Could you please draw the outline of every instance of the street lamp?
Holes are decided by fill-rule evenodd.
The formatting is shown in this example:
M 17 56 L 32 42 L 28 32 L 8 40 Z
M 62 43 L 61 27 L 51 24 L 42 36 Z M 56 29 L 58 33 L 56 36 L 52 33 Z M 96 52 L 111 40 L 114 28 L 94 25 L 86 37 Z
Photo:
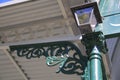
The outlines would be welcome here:
M 85 4 L 73 7 L 71 9 L 77 25 L 80 30 L 80 31 L 82 35 L 82 43 L 84 44 L 86 48 L 86 52 L 88 56 L 88 60 L 86 69 L 85 70 L 85 74 L 82 76 L 83 80 L 107 80 L 102 76 L 104 76 L 103 67 L 104 66 L 102 62 L 102 53 L 106 53 L 107 51 L 106 45 L 105 38 L 102 32 L 101 31 L 97 32 L 95 32 L 95 26 L 96 28 L 97 24 L 102 23 L 101 15 L 100 14 L 97 4 L 97 2 L 87 2 L 89 3 L 85 3 Z
M 94 32 L 95 28 L 98 23 L 102 23 L 102 21 L 99 10 L 97 4 L 97 2 L 92 2 L 90 3 L 86 3 L 82 5 L 72 7 L 71 9 L 73 14 L 78 27 L 79 27 L 80 30 L 82 34 L 91 33 L 89 32 Z

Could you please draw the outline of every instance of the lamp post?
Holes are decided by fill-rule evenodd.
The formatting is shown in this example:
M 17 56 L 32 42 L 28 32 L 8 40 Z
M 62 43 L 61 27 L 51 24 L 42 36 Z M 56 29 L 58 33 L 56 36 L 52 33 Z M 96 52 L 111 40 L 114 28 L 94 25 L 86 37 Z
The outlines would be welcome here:
M 102 58 L 101 53 L 106 53 L 107 50 L 104 36 L 102 32 L 95 32 L 95 28 L 99 23 L 103 23 L 102 22 L 101 16 L 97 5 L 97 2 L 89 2 L 87 3 L 79 6 L 75 6 L 71 8 L 73 14 L 77 25 L 80 30 L 82 35 L 83 35 L 82 38 L 83 36 L 82 42 L 85 46 L 86 48 L 86 52 L 88 56 L 89 59 L 88 62 L 87 68 L 85 72 L 86 72 L 83 77 L 84 80 L 106 80 L 103 77 L 103 72 L 102 67 L 103 63 L 102 62 Z

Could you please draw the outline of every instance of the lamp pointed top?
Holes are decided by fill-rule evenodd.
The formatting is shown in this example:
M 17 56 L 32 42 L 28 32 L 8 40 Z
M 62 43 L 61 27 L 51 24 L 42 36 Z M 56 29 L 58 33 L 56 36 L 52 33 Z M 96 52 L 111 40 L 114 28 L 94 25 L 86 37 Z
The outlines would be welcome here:
M 99 51 L 95 45 L 91 53 L 99 53 Z

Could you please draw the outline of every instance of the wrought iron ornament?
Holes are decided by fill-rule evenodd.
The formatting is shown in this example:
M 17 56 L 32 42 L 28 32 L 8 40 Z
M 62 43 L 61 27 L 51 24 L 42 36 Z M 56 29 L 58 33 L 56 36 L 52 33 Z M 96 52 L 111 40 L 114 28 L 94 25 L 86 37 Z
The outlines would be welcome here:
M 94 47 L 94 46 L 98 46 L 96 47 L 98 48 L 100 52 L 106 53 L 108 51 L 105 39 L 105 37 L 101 31 L 97 32 L 93 32 L 85 35 L 83 35 L 82 43 L 85 45 L 86 49 L 86 52 L 89 56 L 89 54 L 92 50 Z
M 48 66 L 54 66 L 58 64 L 59 64 L 59 67 L 57 71 L 55 72 L 57 73 L 61 72 L 60 71 L 63 67 L 67 59 L 68 58 L 63 56 L 59 57 L 54 56 L 50 57 L 47 57 L 46 62 Z
M 85 74 L 82 76 L 83 80 L 107 80 L 106 73 L 104 69 L 104 65 L 102 59 L 102 53 L 106 53 L 107 52 L 107 48 L 105 38 L 102 32 L 94 32 L 87 34 L 83 35 L 82 43 L 84 44 L 86 48 L 86 52 L 88 56 L 88 60 L 89 58 L 87 66 L 85 70 Z
M 82 55 L 78 47 L 74 44 L 70 42 L 66 41 L 60 41 L 58 42 L 54 42 L 44 43 L 34 44 L 24 45 L 20 45 L 10 46 L 10 48 L 12 52 L 16 52 L 19 57 L 26 57 L 27 59 L 36 58 L 40 58 L 42 56 L 46 57 L 46 63 L 48 66 L 52 66 L 59 65 L 59 67 L 56 72 L 57 72 L 57 73 L 61 71 L 62 73 L 67 74 L 77 74 L 79 75 L 84 73 L 85 66 L 87 65 L 87 57 Z

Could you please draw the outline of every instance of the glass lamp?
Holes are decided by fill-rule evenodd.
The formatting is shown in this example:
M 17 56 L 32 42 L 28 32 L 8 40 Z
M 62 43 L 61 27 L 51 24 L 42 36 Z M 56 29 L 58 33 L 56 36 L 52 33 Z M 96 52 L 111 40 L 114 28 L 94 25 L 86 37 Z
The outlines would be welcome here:
M 82 34 L 91 33 L 89 32 L 94 32 L 95 28 L 98 23 L 102 23 L 102 21 L 100 13 L 96 2 L 91 2 L 93 3 L 86 3 L 82 5 L 73 7 L 71 9 L 75 19 L 76 23 L 80 30 Z

